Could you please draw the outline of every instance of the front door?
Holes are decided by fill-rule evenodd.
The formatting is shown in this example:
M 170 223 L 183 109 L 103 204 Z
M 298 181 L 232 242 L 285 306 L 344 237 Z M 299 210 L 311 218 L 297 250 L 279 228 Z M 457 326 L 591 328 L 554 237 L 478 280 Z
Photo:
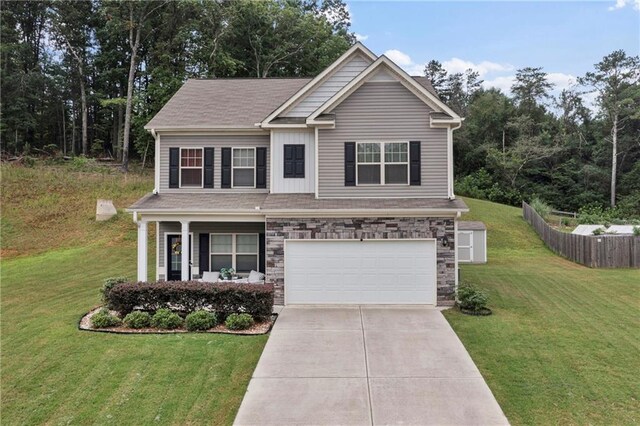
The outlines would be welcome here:
M 167 281 L 177 281 L 181 280 L 182 258 L 183 248 L 180 234 L 167 234 Z M 191 236 L 189 239 L 189 246 L 187 250 L 187 254 L 189 257 L 189 265 L 191 265 Z M 189 270 L 189 276 L 191 276 L 191 270 Z

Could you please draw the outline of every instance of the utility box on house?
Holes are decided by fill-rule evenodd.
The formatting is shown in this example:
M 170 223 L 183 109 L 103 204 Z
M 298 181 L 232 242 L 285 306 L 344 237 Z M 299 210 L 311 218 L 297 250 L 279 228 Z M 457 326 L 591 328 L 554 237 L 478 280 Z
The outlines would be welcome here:
M 458 221 L 457 232 L 457 241 L 458 263 L 487 263 L 487 246 L 486 241 L 487 231 L 484 223 L 477 221 Z

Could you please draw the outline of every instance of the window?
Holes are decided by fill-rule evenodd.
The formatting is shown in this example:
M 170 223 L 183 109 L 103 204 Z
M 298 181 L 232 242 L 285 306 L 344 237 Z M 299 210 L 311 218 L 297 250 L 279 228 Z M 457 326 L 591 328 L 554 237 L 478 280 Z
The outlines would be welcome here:
M 233 148 L 232 155 L 232 170 L 233 174 L 232 179 L 232 187 L 255 187 L 255 148 Z
M 222 268 L 227 268 L 232 267 L 239 273 L 248 273 L 252 270 L 258 270 L 258 255 L 259 251 L 258 244 L 258 234 L 211 234 L 210 239 L 210 255 L 211 257 L 210 270 L 214 271 L 218 271 Z
M 284 144 L 284 178 L 305 178 L 305 144 Z
M 180 187 L 202 187 L 203 175 L 203 148 L 181 148 L 180 153 Z
M 382 142 L 378 143 L 366 142 L 357 143 L 357 185 L 380 184 L 408 184 L 409 172 L 408 174 L 409 165 L 408 142 Z

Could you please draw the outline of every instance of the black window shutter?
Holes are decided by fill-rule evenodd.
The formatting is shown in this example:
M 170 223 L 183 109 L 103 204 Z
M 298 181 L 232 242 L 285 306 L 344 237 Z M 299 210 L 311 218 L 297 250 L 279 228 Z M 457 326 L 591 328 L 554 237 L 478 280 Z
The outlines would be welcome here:
M 214 148 L 212 147 L 204 148 L 204 188 L 214 188 Z
M 267 166 L 267 148 L 261 147 L 256 149 L 256 188 L 266 188 Z
M 420 141 L 411 141 L 409 148 L 409 163 L 410 185 L 421 185 L 421 152 Z
M 209 233 L 199 233 L 199 271 L 201 277 L 204 271 L 209 271 Z
M 259 272 L 266 273 L 265 268 L 265 259 L 266 245 L 265 234 L 260 232 L 259 237 L 259 262 L 258 266 Z
M 232 152 L 232 148 L 221 148 L 221 188 L 231 188 L 231 172 Z
M 356 142 L 345 142 L 344 146 L 345 152 L 344 156 L 345 168 L 345 186 L 356 186 Z
M 180 148 L 169 148 L 169 188 L 179 188 L 179 175 L 180 153 Z
M 296 145 L 284 145 L 284 178 L 305 178 L 305 145 L 298 144 Z

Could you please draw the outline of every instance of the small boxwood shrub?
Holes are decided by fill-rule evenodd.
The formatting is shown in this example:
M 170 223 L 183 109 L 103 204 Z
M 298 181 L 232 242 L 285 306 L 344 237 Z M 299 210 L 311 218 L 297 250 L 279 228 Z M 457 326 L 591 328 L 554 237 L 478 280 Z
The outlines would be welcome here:
M 124 321 L 125 325 L 131 328 L 137 329 L 149 327 L 151 322 L 151 317 L 148 312 L 134 311 L 128 314 L 124 317 Z
M 470 284 L 464 284 L 459 287 L 457 293 L 457 302 L 460 307 L 467 310 L 478 311 L 486 307 L 488 300 L 488 295 L 483 291 Z
M 225 321 L 225 325 L 228 329 L 233 330 L 244 330 L 250 328 L 254 323 L 254 319 L 249 314 L 243 313 L 239 314 L 235 313 L 228 316 Z
M 151 325 L 156 328 L 172 330 L 182 326 L 183 320 L 179 315 L 166 308 L 162 308 L 157 311 L 156 312 L 151 319 Z
M 110 291 L 116 284 L 125 283 L 129 281 L 127 277 L 120 276 L 122 277 L 111 277 L 104 280 L 103 285 L 100 291 L 102 296 L 102 301 L 107 304 L 108 301 L 108 295 Z
M 117 284 L 108 292 L 108 308 L 118 311 L 122 316 L 130 313 L 134 308 L 149 311 L 156 311 L 162 308 L 169 308 L 186 312 L 191 312 L 203 309 L 216 312 L 219 318 L 224 318 L 231 313 L 242 312 L 247 313 L 256 318 L 267 318 L 272 314 L 273 300 L 273 286 L 269 284 L 214 284 L 195 281 L 169 281 L 171 282 L 133 283 L 125 283 Z
M 103 308 L 91 317 L 91 323 L 94 328 L 102 328 L 113 327 L 117 326 L 121 324 L 121 320 L 116 316 L 111 314 L 108 309 Z
M 185 322 L 187 329 L 190 331 L 204 331 L 209 329 L 213 327 L 217 324 L 217 318 L 215 313 L 210 312 L 203 310 L 198 310 L 187 315 Z

